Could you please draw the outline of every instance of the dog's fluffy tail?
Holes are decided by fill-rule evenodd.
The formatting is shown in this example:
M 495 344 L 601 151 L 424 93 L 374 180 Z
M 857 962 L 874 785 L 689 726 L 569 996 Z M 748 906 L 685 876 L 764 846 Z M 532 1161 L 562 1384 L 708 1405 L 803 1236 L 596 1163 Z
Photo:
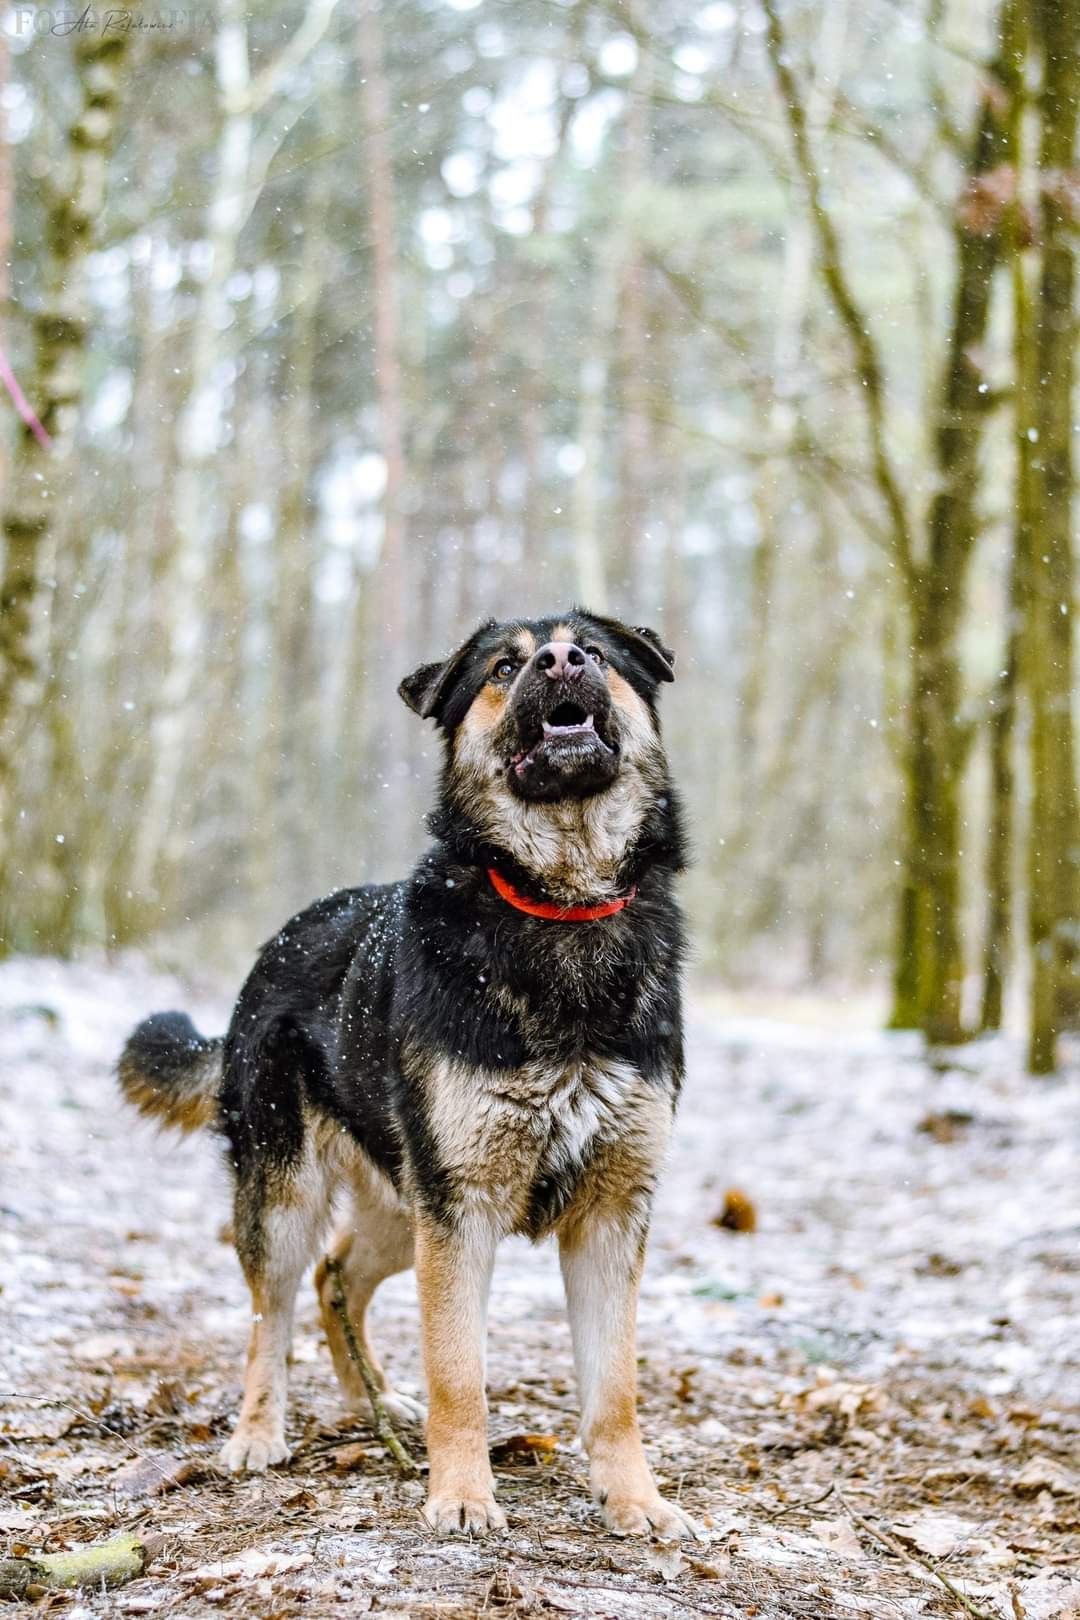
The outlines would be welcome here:
M 124 1096 L 144 1115 L 158 1119 L 164 1124 L 188 1132 L 216 1123 L 224 1041 L 222 1037 L 208 1039 L 201 1036 L 188 1016 L 180 1011 L 154 1013 L 137 1026 L 127 1041 L 118 1063 L 118 1080 Z

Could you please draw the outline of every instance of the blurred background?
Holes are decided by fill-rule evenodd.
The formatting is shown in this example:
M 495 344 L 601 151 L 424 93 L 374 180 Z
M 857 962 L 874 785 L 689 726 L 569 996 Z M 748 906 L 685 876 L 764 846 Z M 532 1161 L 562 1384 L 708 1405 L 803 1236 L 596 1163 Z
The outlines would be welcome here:
M 394 696 L 402 674 L 453 647 L 479 618 L 556 610 L 575 600 L 656 627 L 678 652 L 678 683 L 664 694 L 666 737 L 691 810 L 696 863 L 685 884 L 699 975 L 731 986 L 873 995 L 882 1019 L 947 1043 L 1014 1019 L 1034 1069 L 1049 1070 L 1080 1009 L 1080 842 L 1074 733 L 1072 486 L 1080 2 L 1064 0 L 388 0 L 206 1 L 187 9 L 7 8 L 0 61 L 0 430 L 0 902 L 4 951 L 61 954 L 144 947 L 169 965 L 235 974 L 288 914 L 331 886 L 399 874 L 420 849 L 438 741 Z

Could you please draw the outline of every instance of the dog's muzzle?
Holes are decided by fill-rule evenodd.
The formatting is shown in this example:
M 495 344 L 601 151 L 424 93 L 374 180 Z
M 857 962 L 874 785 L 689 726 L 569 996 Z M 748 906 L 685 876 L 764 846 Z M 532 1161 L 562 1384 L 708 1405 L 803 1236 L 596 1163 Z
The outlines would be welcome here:
M 513 738 L 507 766 L 510 786 L 522 798 L 538 800 L 587 797 L 610 784 L 618 770 L 618 738 L 607 684 L 598 665 L 573 643 L 551 642 L 539 648 L 516 679 L 509 720 Z

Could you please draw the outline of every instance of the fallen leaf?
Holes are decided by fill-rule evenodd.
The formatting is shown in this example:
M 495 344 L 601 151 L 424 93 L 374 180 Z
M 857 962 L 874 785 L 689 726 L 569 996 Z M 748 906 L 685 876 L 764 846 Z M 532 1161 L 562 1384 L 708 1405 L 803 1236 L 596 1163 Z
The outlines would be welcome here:
M 558 1441 L 556 1436 L 532 1433 L 520 1433 L 497 1439 L 490 1446 L 490 1456 L 493 1464 L 510 1465 L 528 1460 L 539 1461 L 550 1461 L 557 1449 Z
M 1064 1465 L 1053 1458 L 1038 1455 L 1030 1459 L 1011 1484 L 1016 1492 L 1033 1492 L 1046 1489 L 1057 1495 L 1074 1495 L 1080 1493 L 1080 1478 Z
M 830 1551 L 844 1557 L 860 1558 L 866 1555 L 850 1521 L 844 1517 L 812 1519 L 810 1528 L 819 1541 Z
M 131 1498 L 162 1495 L 171 1490 L 187 1485 L 204 1476 L 208 1470 L 205 1459 L 186 1457 L 167 1451 L 139 1458 L 124 1466 L 113 1477 L 112 1484 L 120 1494 Z
M 333 1465 L 336 1470 L 346 1472 L 361 1467 L 371 1456 L 371 1448 L 363 1443 L 353 1442 L 336 1449 L 332 1454 Z
M 186 1398 L 183 1384 L 176 1380 L 159 1378 L 156 1383 L 147 1403 L 146 1411 L 157 1416 L 175 1416 L 183 1410 Z
M 711 1224 L 718 1228 L 738 1233 L 753 1233 L 757 1226 L 757 1214 L 755 1206 L 749 1196 L 737 1188 L 729 1188 L 725 1193 L 722 1207 L 718 1214 L 713 1217 Z
M 719 1558 L 708 1561 L 690 1557 L 685 1560 L 687 1570 L 698 1578 L 706 1580 L 718 1580 L 726 1578 L 730 1574 L 731 1560 L 728 1554 L 722 1554 Z
M 974 1121 L 974 1115 L 967 1111 L 951 1109 L 940 1111 L 932 1111 L 926 1114 L 916 1127 L 919 1132 L 931 1136 L 934 1141 L 944 1144 L 953 1143 Z
M 678 1372 L 675 1393 L 675 1398 L 681 1402 L 689 1402 L 693 1397 L 693 1381 L 699 1371 L 697 1367 L 687 1367 Z
M 289 1554 L 252 1548 L 233 1558 L 203 1565 L 193 1570 L 179 1573 L 178 1578 L 188 1584 L 210 1588 L 217 1588 L 228 1582 L 243 1579 L 257 1579 L 284 1574 L 307 1567 L 313 1562 L 313 1555 L 309 1553 Z
M 782 1408 L 793 1408 L 808 1414 L 833 1413 L 849 1422 L 881 1411 L 885 1405 L 885 1398 L 881 1390 L 871 1385 L 824 1376 L 818 1384 L 810 1389 L 798 1392 L 793 1396 L 785 1396 L 781 1402 Z
M 928 1512 L 897 1523 L 892 1527 L 898 1539 L 935 1558 L 946 1558 L 976 1535 L 976 1527 L 971 1523 L 953 1515 Z
M 686 1572 L 687 1564 L 682 1554 L 676 1547 L 651 1549 L 646 1555 L 646 1564 L 665 1582 L 673 1581 Z

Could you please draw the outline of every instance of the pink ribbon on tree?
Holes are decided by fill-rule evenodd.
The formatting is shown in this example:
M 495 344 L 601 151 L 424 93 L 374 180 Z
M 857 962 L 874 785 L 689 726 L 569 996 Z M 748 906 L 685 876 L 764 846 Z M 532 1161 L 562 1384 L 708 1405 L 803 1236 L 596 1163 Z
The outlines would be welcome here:
M 30 429 L 43 448 L 51 449 L 53 441 L 34 411 L 23 392 L 3 350 L 0 348 L 0 377 L 25 425 Z

